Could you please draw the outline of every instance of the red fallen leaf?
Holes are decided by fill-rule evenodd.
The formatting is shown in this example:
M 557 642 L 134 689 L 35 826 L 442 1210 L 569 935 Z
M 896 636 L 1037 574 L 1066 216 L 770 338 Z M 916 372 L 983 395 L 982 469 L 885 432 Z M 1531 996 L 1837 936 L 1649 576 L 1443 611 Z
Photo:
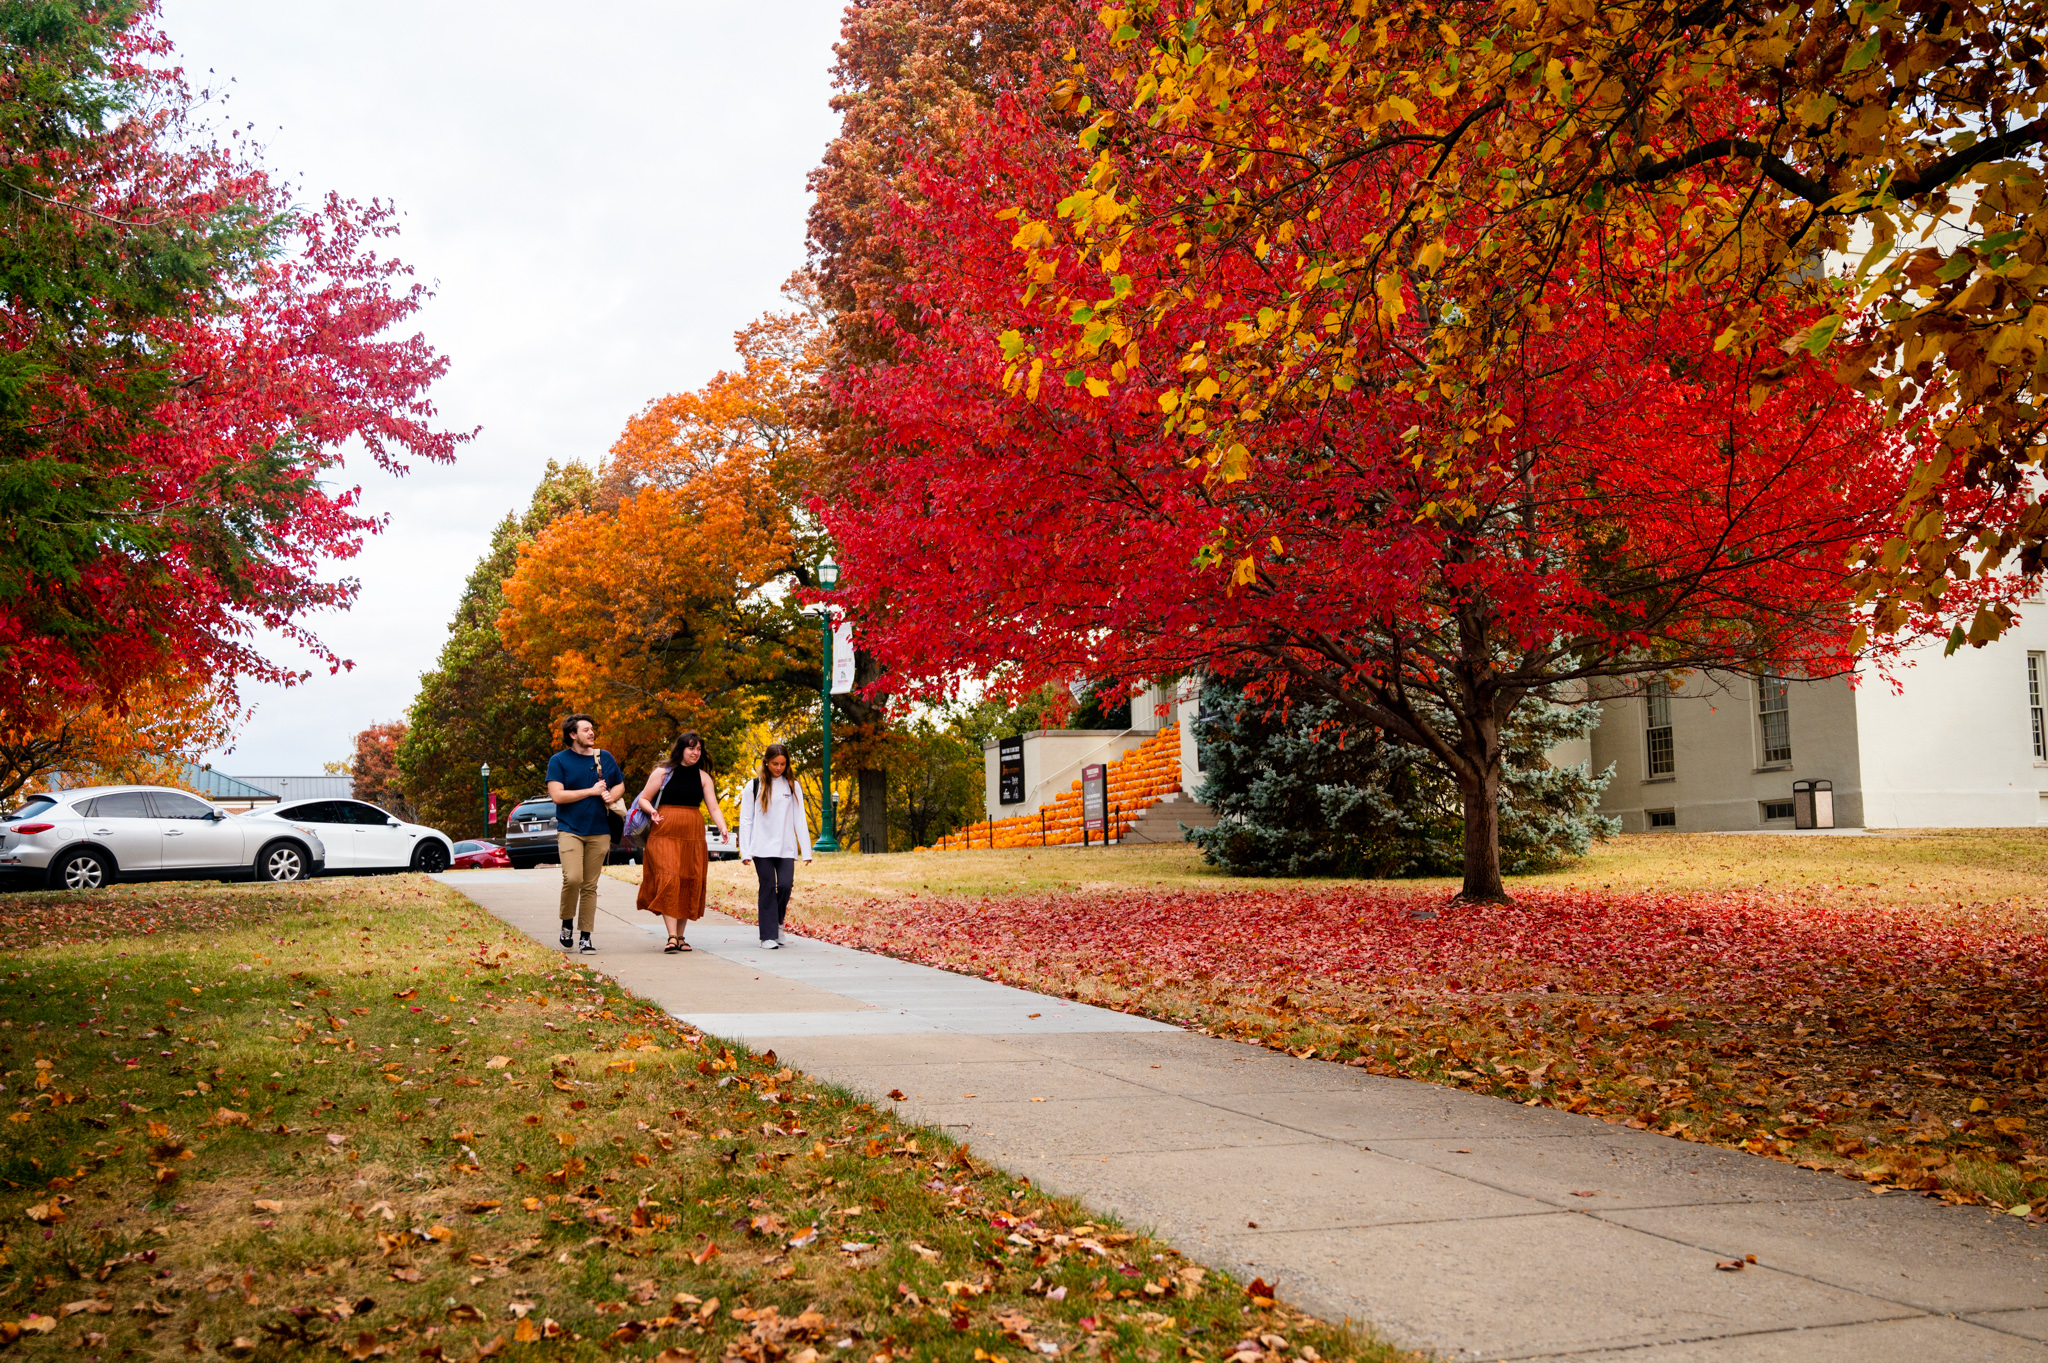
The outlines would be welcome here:
M 1257 1304 L 1269 1306 L 1276 1304 L 1277 1294 L 1277 1287 L 1268 1283 L 1261 1277 L 1256 1277 L 1246 1288 L 1246 1294 Z
M 892 1089 L 887 1096 L 891 1101 L 903 1101 L 905 1097 L 904 1093 L 899 1089 Z
M 1722 1271 L 1739 1271 L 1743 1269 L 1745 1261 L 1740 1259 L 1716 1261 L 1715 1268 Z
M 714 1241 L 707 1245 L 701 1250 L 691 1254 L 692 1262 L 698 1266 L 702 1266 L 720 1253 L 718 1244 Z

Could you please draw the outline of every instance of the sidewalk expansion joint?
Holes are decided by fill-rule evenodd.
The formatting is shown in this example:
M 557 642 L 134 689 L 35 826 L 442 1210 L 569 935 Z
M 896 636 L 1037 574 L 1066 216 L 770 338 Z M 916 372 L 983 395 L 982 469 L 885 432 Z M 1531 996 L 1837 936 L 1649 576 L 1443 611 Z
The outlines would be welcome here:
M 1536 1360 L 1580 1357 L 1591 1352 L 1616 1353 L 1742 1339 L 1761 1339 L 1802 1334 L 1825 1330 L 1841 1330 L 1894 1323 L 1903 1320 L 1942 1318 L 1939 1314 L 1910 1308 L 1903 1314 L 1829 1323 L 1824 1325 L 1791 1326 L 1665 1337 L 1621 1343 L 1591 1343 L 1581 1346 L 1534 1353 L 1514 1353 L 1493 1355 L 1505 1361 L 1513 1359 L 1517 1363 L 1532 1363 Z

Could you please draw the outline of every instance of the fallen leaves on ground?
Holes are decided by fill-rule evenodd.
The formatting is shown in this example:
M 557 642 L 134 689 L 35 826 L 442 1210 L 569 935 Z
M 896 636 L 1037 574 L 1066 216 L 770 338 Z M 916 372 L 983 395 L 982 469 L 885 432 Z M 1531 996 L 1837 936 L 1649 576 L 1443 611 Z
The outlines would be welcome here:
M 1996 922 L 1973 926 L 1963 914 L 1819 904 L 1800 896 L 1530 890 L 1509 905 L 1452 905 L 1440 893 L 1400 886 L 1319 889 L 1069 893 L 875 900 L 808 918 L 805 931 L 833 940 L 1369 1070 L 1421 1078 L 1842 1172 L 1870 1183 L 2029 1212 L 2048 1201 L 2048 1160 L 2037 1152 L 2048 1110 L 2048 968 L 2039 937 Z
M 158 912 L 153 933 L 66 945 L 53 939 L 0 956 L 4 1095 L 23 1121 L 0 1124 L 0 1343 L 41 1332 L 100 1356 L 480 1360 L 627 1356 L 681 1363 L 814 1363 L 826 1357 L 899 1360 L 1081 1347 L 1121 1359 L 1188 1351 L 1228 1330 L 1285 1331 L 1297 1347 L 1275 1357 L 1387 1363 L 1406 1355 L 1273 1303 L 1245 1318 L 1239 1295 L 1165 1246 L 1117 1229 L 862 1101 L 824 1090 L 776 1058 L 704 1036 L 587 968 L 526 940 L 443 887 L 411 876 L 315 883 L 274 904 L 261 887 L 117 887 L 84 916 L 111 925 L 137 900 Z M 95 897 L 32 895 L 28 907 Z

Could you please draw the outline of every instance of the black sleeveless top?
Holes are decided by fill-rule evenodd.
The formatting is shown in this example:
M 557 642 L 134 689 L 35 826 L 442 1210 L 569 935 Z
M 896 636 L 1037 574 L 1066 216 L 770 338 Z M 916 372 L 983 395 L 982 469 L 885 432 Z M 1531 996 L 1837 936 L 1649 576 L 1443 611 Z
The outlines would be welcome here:
M 686 765 L 674 769 L 664 785 L 658 789 L 654 803 L 657 808 L 667 806 L 682 806 L 701 807 L 703 800 L 702 765 Z

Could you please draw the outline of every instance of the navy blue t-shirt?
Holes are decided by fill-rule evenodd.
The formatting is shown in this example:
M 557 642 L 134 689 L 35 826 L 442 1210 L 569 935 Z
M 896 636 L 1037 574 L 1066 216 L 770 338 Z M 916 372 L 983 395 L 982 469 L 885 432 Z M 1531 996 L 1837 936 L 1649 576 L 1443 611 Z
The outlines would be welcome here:
M 607 788 L 622 783 L 624 774 L 609 753 L 601 750 L 586 756 L 564 748 L 554 754 L 547 768 L 546 780 L 561 783 L 565 790 L 589 789 L 596 781 L 601 761 L 603 779 Z M 575 802 L 555 805 L 557 830 L 587 836 L 603 835 L 609 831 L 608 813 L 604 801 L 594 795 Z

